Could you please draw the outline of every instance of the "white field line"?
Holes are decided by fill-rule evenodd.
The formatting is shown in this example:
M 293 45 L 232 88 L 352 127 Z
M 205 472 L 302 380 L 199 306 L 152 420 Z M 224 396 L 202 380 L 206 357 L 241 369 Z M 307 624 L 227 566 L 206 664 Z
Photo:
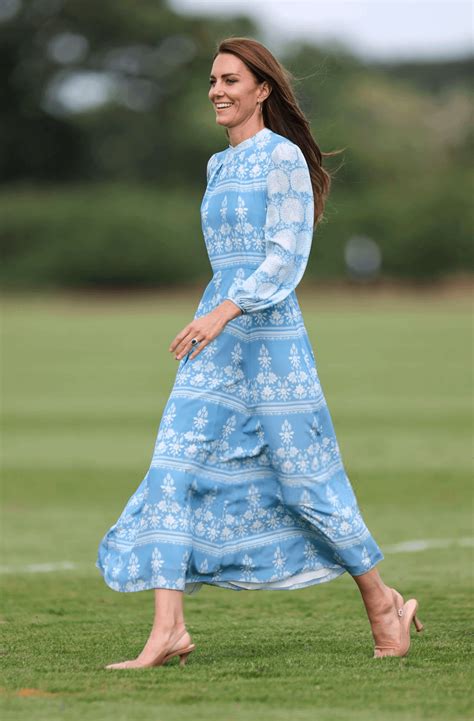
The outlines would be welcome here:
M 81 564 L 67 561 L 59 561 L 61 562 L 45 563 L 38 563 L 25 565 L 9 566 L 0 566 L 0 574 L 19 573 L 44 573 L 55 572 L 65 570 L 77 570 Z
M 420 552 L 427 550 L 445 548 L 452 546 L 474 547 L 474 537 L 460 537 L 462 538 L 442 539 L 423 539 L 407 541 L 383 547 L 383 552 L 388 554 Z M 80 564 L 68 561 L 59 561 L 61 562 L 43 563 L 38 563 L 25 565 L 7 566 L 0 566 L 0 574 L 43 573 L 73 570 L 88 569 L 95 568 L 95 564 Z
M 454 545 L 468 547 L 474 547 L 474 537 L 463 537 L 465 538 L 451 539 L 433 539 L 429 540 L 425 539 L 415 540 L 403 542 L 396 544 L 383 547 L 383 552 L 392 553 L 399 553 L 416 552 L 438 548 L 446 548 Z

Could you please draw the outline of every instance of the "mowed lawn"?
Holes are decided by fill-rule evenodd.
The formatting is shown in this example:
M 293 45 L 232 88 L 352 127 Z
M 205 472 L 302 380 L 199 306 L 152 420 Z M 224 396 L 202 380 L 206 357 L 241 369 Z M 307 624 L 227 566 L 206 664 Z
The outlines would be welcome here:
M 162 411 L 172 386 L 178 363 L 167 349 L 173 337 L 192 319 L 201 292 L 187 294 L 96 297 L 92 294 L 12 296 L 3 299 L 3 479 L 1 696 L 3 720 L 53 721 L 57 719 L 239 721 L 403 721 L 470 719 L 471 666 L 469 652 L 472 589 L 471 448 L 470 303 L 463 295 L 422 293 L 302 292 L 298 294 L 344 460 L 365 519 L 386 556 L 378 567 L 386 582 L 397 587 L 406 598 L 416 595 L 426 632 L 412 635 L 412 647 L 407 658 L 372 659 L 373 641 L 360 594 L 348 573 L 329 583 L 292 591 L 233 591 L 206 586 L 195 596 L 185 597 L 186 621 L 197 648 L 182 669 L 175 658 L 164 668 L 108 672 L 103 665 L 137 655 L 147 637 L 153 615 L 153 592 L 121 594 L 108 589 L 95 565 L 98 544 L 148 470 Z

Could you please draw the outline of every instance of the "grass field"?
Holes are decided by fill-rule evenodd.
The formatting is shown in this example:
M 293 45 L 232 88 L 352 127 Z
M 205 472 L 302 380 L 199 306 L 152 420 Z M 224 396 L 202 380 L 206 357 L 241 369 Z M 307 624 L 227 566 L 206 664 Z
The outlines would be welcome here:
M 97 298 L 85 295 L 10 297 L 4 299 L 3 382 L 3 532 L 1 644 L 3 720 L 54 721 L 58 719 L 238 721 L 405 721 L 470 719 L 470 645 L 472 584 L 471 451 L 470 305 L 463 295 L 398 294 L 298 294 L 345 463 L 367 523 L 386 556 L 378 567 L 384 579 L 408 597 L 416 595 L 425 633 L 412 635 L 412 647 L 407 658 L 374 659 L 370 629 L 358 590 L 348 573 L 329 583 L 292 591 L 233 591 L 206 586 L 185 601 L 186 621 L 197 647 L 182 670 L 175 659 L 165 667 L 135 671 L 103 671 L 104 664 L 132 657 L 142 648 L 151 624 L 153 592 L 121 594 L 107 588 L 95 566 L 97 545 L 147 471 L 162 411 L 172 385 L 178 363 L 167 349 L 171 340 L 192 317 L 200 295 Z M 396 543 L 430 540 L 423 551 L 396 549 Z

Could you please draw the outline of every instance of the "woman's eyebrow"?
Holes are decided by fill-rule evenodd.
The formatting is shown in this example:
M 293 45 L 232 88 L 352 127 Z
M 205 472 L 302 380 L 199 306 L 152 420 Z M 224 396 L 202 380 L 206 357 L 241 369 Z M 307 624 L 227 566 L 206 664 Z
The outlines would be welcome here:
M 226 74 L 222 74 L 222 78 L 232 75 L 240 76 L 239 75 L 238 73 L 224 73 Z M 215 76 L 211 74 L 209 77 L 211 78 L 209 79 L 215 79 Z

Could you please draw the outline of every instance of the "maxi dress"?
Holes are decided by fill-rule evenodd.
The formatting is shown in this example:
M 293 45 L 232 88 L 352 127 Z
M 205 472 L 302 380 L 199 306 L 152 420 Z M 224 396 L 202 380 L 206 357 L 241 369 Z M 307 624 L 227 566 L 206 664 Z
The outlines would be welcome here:
M 180 360 L 171 394 L 163 411 L 149 469 L 120 516 L 100 542 L 96 564 L 110 588 L 124 593 L 163 587 L 193 594 L 205 583 L 235 590 L 290 590 L 328 581 L 344 573 L 363 574 L 384 557 L 363 519 L 343 463 L 329 411 L 318 376 L 315 358 L 295 292 L 305 270 L 312 242 L 314 201 L 308 166 L 299 145 L 266 127 L 247 139 L 212 155 L 207 166 L 207 185 L 201 206 L 202 230 L 213 273 L 196 310 L 194 319 L 209 313 L 227 298 L 243 310 L 194 359 L 188 359 L 195 346 Z

